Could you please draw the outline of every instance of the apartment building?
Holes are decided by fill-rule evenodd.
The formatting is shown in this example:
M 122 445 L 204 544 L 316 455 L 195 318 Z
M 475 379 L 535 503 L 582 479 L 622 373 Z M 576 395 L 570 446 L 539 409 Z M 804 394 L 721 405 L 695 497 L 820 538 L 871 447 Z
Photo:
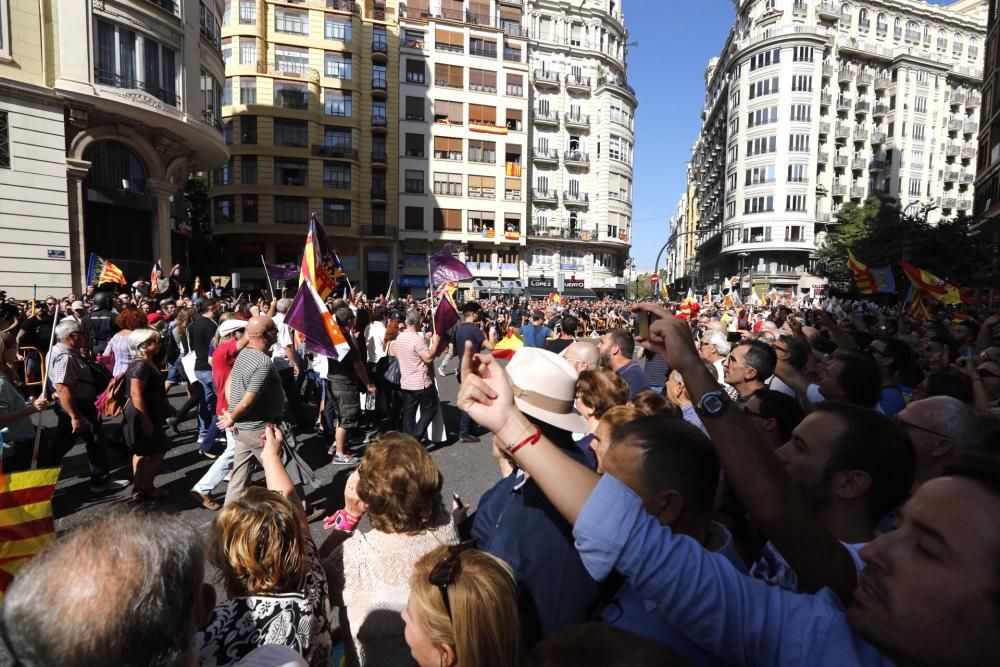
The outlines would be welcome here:
M 975 221 L 973 230 L 982 240 L 984 244 L 991 246 L 995 257 L 1000 250 L 1000 90 L 998 86 L 998 74 L 1000 67 L 1000 11 L 998 0 L 989 0 L 987 32 L 985 44 L 985 71 L 990 74 L 984 79 L 981 97 L 979 146 L 977 153 L 977 169 L 974 204 Z
M 224 74 L 217 21 L 223 10 L 222 0 L 163 0 L 84 2 L 77 0 L 0 0 L 0 227 L 2 231 L 0 289 L 20 298 L 30 297 L 36 284 L 40 295 L 82 291 L 90 251 L 114 260 L 129 275 L 148 275 L 151 257 L 160 257 L 165 264 L 182 260 L 187 242 L 183 193 L 189 171 L 213 168 L 225 162 L 228 154 L 217 122 Z
M 699 286 L 715 285 L 744 269 L 759 292 L 773 287 L 792 295 L 822 289 L 824 281 L 812 274 L 811 257 L 845 203 L 861 203 L 869 196 L 892 197 L 910 211 L 925 210 L 930 222 L 971 213 L 975 175 L 986 0 L 961 0 L 945 7 L 916 0 L 836 2 L 821 0 L 744 0 L 737 3 L 736 22 L 719 57 L 708 64 L 701 136 L 693 151 L 691 178 L 695 181 L 700 215 L 697 254 L 694 270 Z
M 530 35 L 528 64 L 530 69 L 529 103 L 530 145 L 528 219 L 528 252 L 524 269 L 534 294 L 546 294 L 554 288 L 571 295 L 588 296 L 625 293 L 623 273 L 632 238 L 632 198 L 634 134 L 634 116 L 638 102 L 634 90 L 628 85 L 626 67 L 628 36 L 620 1 L 612 0 L 584 0 L 571 4 L 550 0 L 529 0 L 525 20 Z
M 222 91 L 223 132 L 233 154 L 229 161 L 211 174 L 212 233 L 221 246 L 219 273 L 240 272 L 241 288 L 263 287 L 265 278 L 259 257 L 278 263 L 299 261 L 309 216 L 315 212 L 333 242 L 350 281 L 373 293 L 387 290 L 395 275 L 397 224 L 397 142 L 398 110 L 395 94 L 399 57 L 397 4 L 395 0 L 356 2 L 345 0 L 225 0 L 220 41 L 227 74 Z
M 427 256 L 437 251 L 444 242 L 450 242 L 476 278 L 473 288 L 477 295 L 522 293 L 526 247 L 527 196 L 525 162 L 529 144 L 527 43 L 520 0 L 444 1 L 410 0 L 400 18 L 399 108 L 398 143 L 402 148 L 398 175 L 401 260 L 399 286 L 418 295 L 428 287 Z

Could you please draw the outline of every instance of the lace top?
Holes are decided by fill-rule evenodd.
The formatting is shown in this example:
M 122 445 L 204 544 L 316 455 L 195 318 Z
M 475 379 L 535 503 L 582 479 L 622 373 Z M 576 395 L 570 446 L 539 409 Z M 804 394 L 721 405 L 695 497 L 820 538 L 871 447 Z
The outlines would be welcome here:
M 348 651 L 348 663 L 365 667 L 395 667 L 415 664 L 405 640 L 401 612 L 407 605 L 410 591 L 409 582 L 415 562 L 426 553 L 443 544 L 457 544 L 459 540 L 455 525 L 450 523 L 414 535 L 382 532 L 374 529 L 366 533 L 357 532 L 333 552 L 325 562 L 334 603 L 341 605 L 341 618 L 348 631 L 352 650 Z

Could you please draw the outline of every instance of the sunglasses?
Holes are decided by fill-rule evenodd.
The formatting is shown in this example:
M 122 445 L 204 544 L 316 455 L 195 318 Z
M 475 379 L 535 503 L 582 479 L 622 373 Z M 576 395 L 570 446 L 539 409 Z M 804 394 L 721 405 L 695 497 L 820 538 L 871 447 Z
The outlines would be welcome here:
M 472 539 L 448 547 L 448 556 L 432 568 L 429 577 L 429 582 L 440 590 L 446 611 L 450 621 L 452 617 L 448 592 L 448 587 L 453 584 L 461 568 L 460 556 L 462 552 L 476 548 L 478 540 Z

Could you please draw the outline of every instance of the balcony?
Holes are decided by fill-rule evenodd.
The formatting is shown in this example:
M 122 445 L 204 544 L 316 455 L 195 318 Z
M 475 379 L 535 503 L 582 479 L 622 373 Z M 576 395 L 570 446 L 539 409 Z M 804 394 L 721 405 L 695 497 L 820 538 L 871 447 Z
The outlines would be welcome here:
M 387 163 L 387 153 L 384 151 L 373 151 L 371 154 L 371 161 L 373 165 L 381 166 L 384 167 Z
M 850 98 L 845 96 L 839 96 L 837 102 L 837 107 L 838 111 L 849 111 L 851 107 L 852 102 Z
M 180 98 L 175 92 L 161 88 L 156 85 L 151 85 L 139 80 L 134 77 L 124 76 L 108 70 L 95 69 L 95 83 L 116 88 L 136 89 L 144 91 L 171 106 L 179 106 Z M 221 129 L 221 124 L 218 118 L 209 112 L 203 120 L 217 129 Z
M 961 147 L 959 145 L 950 143 L 946 145 L 945 150 L 946 156 L 950 157 L 954 157 L 959 155 L 961 151 Z
M 559 88 L 560 84 L 560 75 L 557 73 L 540 69 L 533 70 L 533 81 L 538 88 Z
M 151 4 L 159 7 L 163 9 L 171 14 L 177 15 L 177 6 L 174 0 L 146 0 Z
M 868 137 L 868 131 L 860 127 L 856 127 L 854 134 L 854 142 L 863 142 L 867 141 Z
M 855 106 L 855 113 L 858 115 L 866 115 L 869 111 L 871 106 L 869 101 L 864 100 L 859 100 Z
M 590 127 L 590 115 L 577 113 L 575 114 L 570 112 L 564 114 L 564 124 L 568 127 L 576 127 L 586 129 Z
M 963 122 L 960 118 L 949 118 L 948 123 L 948 130 L 954 132 L 961 130 Z
M 563 153 L 564 163 L 568 166 L 585 166 L 589 165 L 589 153 L 578 150 L 568 150 Z
M 378 224 L 368 224 L 366 223 L 359 226 L 362 237 L 378 237 L 395 238 L 397 235 L 397 229 L 396 225 Z
M 963 104 L 966 100 L 966 94 L 963 92 L 957 90 L 952 92 L 949 98 L 950 104 L 955 106 Z
M 793 4 L 792 9 L 793 14 L 799 15 L 803 15 L 807 14 L 808 6 L 806 0 L 794 0 Z
M 820 98 L 820 106 L 830 106 L 832 102 L 832 95 L 829 93 L 821 93 Z
M 832 63 L 824 62 L 822 66 L 822 76 L 827 77 L 832 77 L 834 70 Z
M 886 166 L 885 160 L 881 159 L 873 159 L 868 167 L 872 171 L 883 171 Z
M 907 41 L 920 43 L 921 34 L 919 31 L 907 30 L 906 29 L 904 39 Z
M 867 73 L 859 73 L 857 76 L 857 85 L 858 87 L 871 85 L 874 81 L 874 75 Z
M 372 202 L 378 202 L 385 203 L 387 198 L 387 193 L 385 187 L 372 187 L 370 191 Z
M 818 163 L 823 164 L 828 163 L 829 159 L 829 154 L 824 151 L 820 151 L 817 155 Z
M 852 186 L 850 190 L 851 190 L 850 195 L 852 199 L 859 199 L 864 197 L 865 193 L 865 188 L 862 186 Z
M 979 106 L 981 102 L 981 99 L 979 95 L 974 93 L 968 95 L 965 103 L 967 108 L 975 108 Z
M 857 171 L 862 171 L 866 169 L 867 165 L 867 161 L 863 158 L 854 158 L 852 161 L 852 170 Z
M 830 122 L 820 122 L 819 125 L 819 135 L 824 136 L 828 135 L 830 131 Z
M 875 91 L 879 91 L 886 90 L 892 83 L 889 77 L 880 76 L 875 78 L 873 85 Z
M 556 191 L 550 190 L 532 189 L 531 193 L 533 203 L 541 203 L 558 204 L 558 196 Z
M 372 80 L 372 95 L 383 100 L 387 95 L 387 77 L 374 77 Z
M 853 80 L 855 75 L 850 69 L 846 68 L 841 68 L 838 73 L 838 81 L 841 83 L 849 83 Z
M 558 164 L 558 151 L 555 149 L 544 149 L 536 147 L 532 147 L 532 159 L 537 163 L 541 163 Z
M 589 208 L 589 195 L 586 193 L 563 191 L 563 202 L 566 207 L 581 208 Z
M 872 144 L 879 145 L 885 143 L 887 136 L 884 131 L 877 130 L 872 132 L 871 139 Z
M 946 171 L 944 174 L 944 183 L 956 183 L 959 179 L 959 171 Z
M 387 130 L 387 117 L 379 114 L 373 114 L 371 118 L 371 124 L 373 132 L 376 132 L 381 134 L 385 134 Z
M 970 184 L 974 182 L 975 178 L 975 174 L 965 171 L 961 171 L 959 179 L 961 184 Z
M 312 145 L 312 153 L 315 157 L 339 159 L 343 159 L 355 161 L 359 160 L 358 151 L 353 149 L 349 146 L 337 145 Z
M 817 15 L 822 20 L 835 21 L 839 20 L 840 16 L 839 8 L 835 6 L 835 3 L 829 0 L 824 0 L 817 6 Z
M 578 76 L 573 74 L 568 74 L 566 77 L 565 83 L 567 90 L 578 92 L 585 92 L 589 93 L 591 88 L 591 78 L 589 77 Z
M 873 117 L 883 117 L 887 115 L 889 111 L 888 105 L 881 103 L 875 103 L 872 113 Z
M 969 199 L 959 199 L 957 203 L 957 208 L 960 210 L 968 210 L 972 208 L 972 201 Z
M 846 168 L 849 162 L 850 158 L 846 155 L 834 155 L 834 168 Z
M 850 134 L 850 127 L 841 125 L 838 125 L 835 129 L 835 135 L 836 139 L 845 139 L 849 138 Z
M 535 124 L 542 125 L 547 125 L 558 126 L 559 120 L 559 113 L 551 110 L 547 110 L 531 109 L 531 116 L 532 120 Z
M 373 41 L 371 49 L 373 62 L 383 64 L 386 62 L 388 53 L 388 45 L 386 40 L 377 39 Z
M 957 199 L 949 197 L 943 197 L 941 200 L 941 209 L 954 209 L 957 203 Z
M 967 146 L 962 148 L 961 155 L 963 159 L 970 159 L 975 157 L 977 150 L 975 146 Z
M 947 46 L 947 39 L 943 38 L 938 38 L 936 42 L 936 46 L 938 50 L 946 50 Z
M 963 133 L 968 134 L 972 134 L 978 132 L 978 124 L 974 121 L 966 121 L 963 125 Z
M 842 197 L 846 195 L 847 189 L 847 185 L 837 184 L 836 183 L 832 185 L 832 195 L 836 197 Z

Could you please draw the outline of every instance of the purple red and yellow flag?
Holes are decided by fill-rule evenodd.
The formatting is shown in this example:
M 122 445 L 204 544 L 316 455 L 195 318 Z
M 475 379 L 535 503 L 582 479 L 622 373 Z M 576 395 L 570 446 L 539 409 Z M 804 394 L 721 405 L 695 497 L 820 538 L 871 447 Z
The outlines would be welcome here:
M 310 281 L 306 280 L 300 287 L 289 309 L 285 319 L 287 325 L 303 336 L 306 348 L 311 352 L 336 359 L 341 358 L 350 352 L 350 345 L 335 319 Z
M 26 564 L 28 560 L 52 543 L 56 538 L 52 508 L 52 497 L 60 472 L 59 468 L 44 469 L 0 474 L 0 602 L 18 570 Z
M 314 214 L 311 218 L 305 247 L 302 262 L 299 281 L 300 287 L 307 281 L 311 284 L 322 301 L 337 289 L 340 284 L 346 277 L 342 269 L 342 265 L 325 232 Z

